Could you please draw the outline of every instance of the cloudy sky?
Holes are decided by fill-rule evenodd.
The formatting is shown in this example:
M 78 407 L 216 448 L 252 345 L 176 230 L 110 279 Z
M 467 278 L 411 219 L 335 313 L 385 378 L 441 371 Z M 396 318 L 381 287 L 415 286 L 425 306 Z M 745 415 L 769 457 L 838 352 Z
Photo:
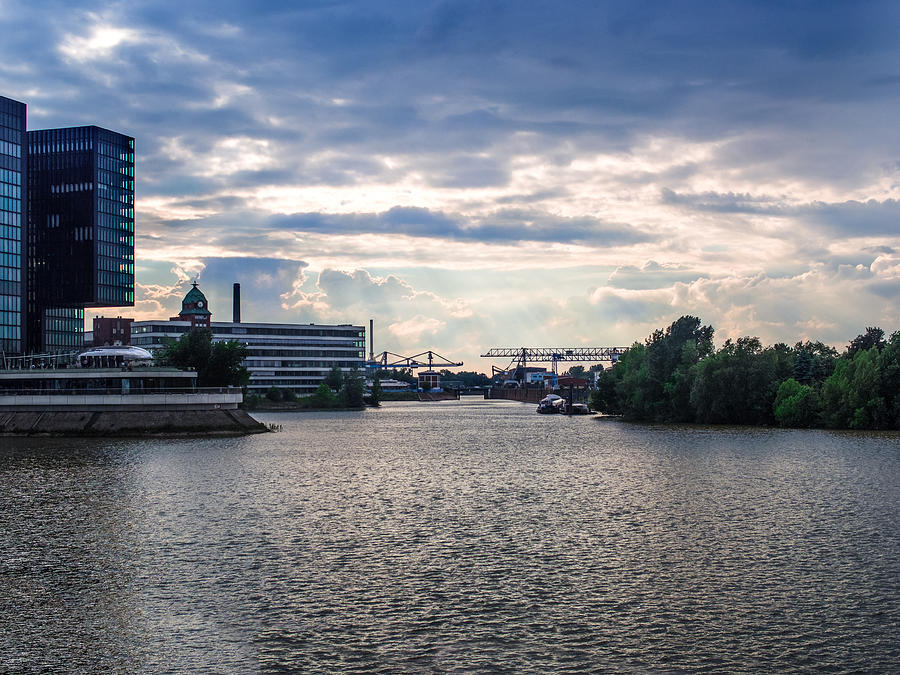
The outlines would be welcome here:
M 29 128 L 98 124 L 136 137 L 137 303 L 123 313 L 141 319 L 173 316 L 192 277 L 198 276 L 217 320 L 231 320 L 231 283 L 242 282 L 245 321 L 375 323 L 376 349 L 408 354 L 432 349 L 478 370 L 491 369 L 478 355 L 493 346 L 599 346 L 628 344 L 688 313 L 716 326 L 716 340 L 754 334 L 767 342 L 817 339 L 842 346 L 868 325 L 900 330 L 900 4 L 893 2 L 539 2 L 530 0 L 214 2 L 0 0 L 0 94 L 28 103 Z

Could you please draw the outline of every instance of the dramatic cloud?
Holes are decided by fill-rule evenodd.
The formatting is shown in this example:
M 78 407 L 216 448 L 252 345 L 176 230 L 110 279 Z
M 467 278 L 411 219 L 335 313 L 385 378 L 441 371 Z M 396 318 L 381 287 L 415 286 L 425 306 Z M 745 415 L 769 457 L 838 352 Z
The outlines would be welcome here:
M 898 326 L 896 253 L 900 248 L 900 139 L 897 134 L 900 8 L 893 2 L 803 4 L 687 1 L 564 4 L 542 0 L 242 2 L 70 2 L 9 0 L 0 9 L 0 94 L 27 102 L 31 128 L 99 124 L 136 137 L 137 317 L 170 316 L 189 280 L 198 276 L 217 316 L 229 317 L 231 282 L 240 280 L 253 320 L 363 322 L 374 317 L 383 350 L 417 352 L 430 346 L 478 364 L 478 352 L 505 344 L 627 344 L 683 313 L 697 313 L 723 336 L 750 332 L 768 340 L 821 339 L 843 344 L 867 325 Z

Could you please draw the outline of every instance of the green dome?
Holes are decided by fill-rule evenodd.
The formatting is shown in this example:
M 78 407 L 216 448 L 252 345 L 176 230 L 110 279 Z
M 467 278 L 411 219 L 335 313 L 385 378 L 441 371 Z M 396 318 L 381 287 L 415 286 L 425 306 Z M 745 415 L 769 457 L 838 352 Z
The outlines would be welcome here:
M 182 306 L 181 315 L 211 315 L 206 297 L 199 289 L 195 280 L 192 287 L 185 296 L 182 302 Z

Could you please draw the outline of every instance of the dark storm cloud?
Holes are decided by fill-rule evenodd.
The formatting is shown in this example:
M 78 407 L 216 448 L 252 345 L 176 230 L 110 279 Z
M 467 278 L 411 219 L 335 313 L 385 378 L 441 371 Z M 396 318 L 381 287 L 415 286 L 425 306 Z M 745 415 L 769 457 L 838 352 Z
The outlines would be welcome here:
M 889 199 L 881 201 L 873 200 L 862 202 L 853 200 L 837 203 L 815 202 L 797 205 L 785 203 L 772 197 L 730 193 L 679 194 L 669 189 L 663 189 L 661 199 L 662 203 L 680 206 L 691 210 L 731 214 L 763 215 L 789 218 L 840 237 L 891 235 L 900 234 L 900 201 Z
M 63 92 L 62 99 L 41 101 L 42 115 L 53 125 L 108 115 L 108 122 L 147 139 L 172 133 L 198 138 L 227 134 L 267 135 L 276 128 L 268 118 L 281 117 L 305 134 L 286 142 L 285 152 L 308 152 L 324 147 L 424 153 L 488 148 L 517 131 L 539 132 L 550 146 L 558 135 L 614 144 L 640 133 L 667 130 L 704 138 L 764 126 L 780 135 L 803 127 L 804 104 L 892 101 L 898 92 L 892 80 L 898 7 L 892 3 L 817 3 L 673 2 L 570 4 L 562 11 L 558 2 L 400 2 L 208 3 L 140 2 L 124 4 L 35 3 L 7 5 L 2 53 L 7 64 L 27 56 L 42 90 Z M 66 63 L 55 46 L 69 33 L 86 34 L 97 20 L 142 32 L 141 39 L 123 43 L 102 63 Z M 251 88 L 248 98 L 211 110 L 212 89 L 223 80 Z M 35 75 L 4 74 L 3 91 L 23 98 Z M 503 167 L 488 169 L 483 178 L 489 185 L 503 179 Z M 327 104 L 330 98 L 347 98 L 352 104 L 343 110 Z M 434 179 L 440 185 L 458 174 L 451 167 Z M 885 114 L 871 109 L 866 117 Z
M 395 234 L 419 237 L 434 237 L 458 240 L 470 240 L 497 243 L 535 242 L 558 243 L 607 243 L 611 245 L 629 245 L 648 240 L 648 235 L 629 225 L 612 223 L 590 218 L 562 218 L 538 211 L 505 210 L 480 220 L 470 220 L 420 208 L 396 207 L 379 214 L 334 214 L 308 213 L 273 217 L 269 221 L 272 227 L 288 231 L 347 235 L 367 233 Z
M 352 186 L 372 180 L 395 185 L 412 174 L 436 188 L 505 187 L 512 181 L 511 153 L 520 152 L 563 167 L 582 155 L 612 150 L 624 153 L 649 134 L 722 142 L 711 159 L 610 177 L 621 185 L 668 184 L 675 186 L 711 166 L 753 180 L 805 178 L 827 185 L 856 185 L 878 171 L 897 172 L 900 144 L 894 129 L 900 90 L 896 73 L 900 6 L 891 2 L 835 3 L 718 2 L 564 3 L 530 0 L 244 2 L 148 0 L 127 3 L 45 2 L 6 2 L 0 13 L 0 93 L 27 101 L 33 127 L 96 123 L 133 134 L 138 140 L 138 197 L 176 197 L 186 206 L 224 210 L 220 223 L 238 212 L 250 217 L 222 237 L 272 227 L 312 232 L 389 232 L 487 242 L 640 242 L 648 237 L 634 228 L 593 218 L 558 218 L 526 205 L 567 189 L 557 184 L 519 199 L 503 195 L 497 203 L 509 209 L 473 219 L 419 211 L 391 210 L 381 214 L 298 214 L 276 218 L 245 209 L 245 198 L 226 194 L 269 186 Z M 794 217 L 837 236 L 896 233 L 896 204 L 891 201 L 785 205 L 778 198 L 736 194 L 688 195 L 664 192 L 663 203 L 697 211 Z M 272 162 L 261 168 L 211 171 L 207 164 L 223 137 L 267 142 Z M 118 43 L 92 39 L 100 28 L 127 30 Z M 379 157 L 399 156 L 398 168 L 389 168 Z

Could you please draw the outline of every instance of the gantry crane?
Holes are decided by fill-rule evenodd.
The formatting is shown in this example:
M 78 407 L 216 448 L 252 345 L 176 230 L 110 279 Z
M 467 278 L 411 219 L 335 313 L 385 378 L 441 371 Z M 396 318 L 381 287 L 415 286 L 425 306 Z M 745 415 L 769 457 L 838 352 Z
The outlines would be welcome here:
M 379 369 L 396 368 L 408 368 L 412 369 L 427 366 L 428 370 L 433 370 L 434 365 L 441 367 L 458 367 L 463 365 L 463 362 L 453 362 L 438 354 L 430 350 L 411 356 L 404 356 L 386 351 L 377 356 L 377 358 L 373 358 L 365 365 L 369 368 Z M 427 364 L 420 361 L 420 357 L 427 357 Z M 393 361 L 388 357 L 394 357 Z
M 621 355 L 628 351 L 628 347 L 523 347 L 519 348 L 493 348 L 481 356 L 487 358 L 497 358 L 512 359 L 510 365 L 505 371 L 497 368 L 493 367 L 494 372 L 507 372 L 515 367 L 526 367 L 528 361 L 535 362 L 552 362 L 552 371 L 557 373 L 557 362 L 600 362 L 605 361 L 616 362 Z

